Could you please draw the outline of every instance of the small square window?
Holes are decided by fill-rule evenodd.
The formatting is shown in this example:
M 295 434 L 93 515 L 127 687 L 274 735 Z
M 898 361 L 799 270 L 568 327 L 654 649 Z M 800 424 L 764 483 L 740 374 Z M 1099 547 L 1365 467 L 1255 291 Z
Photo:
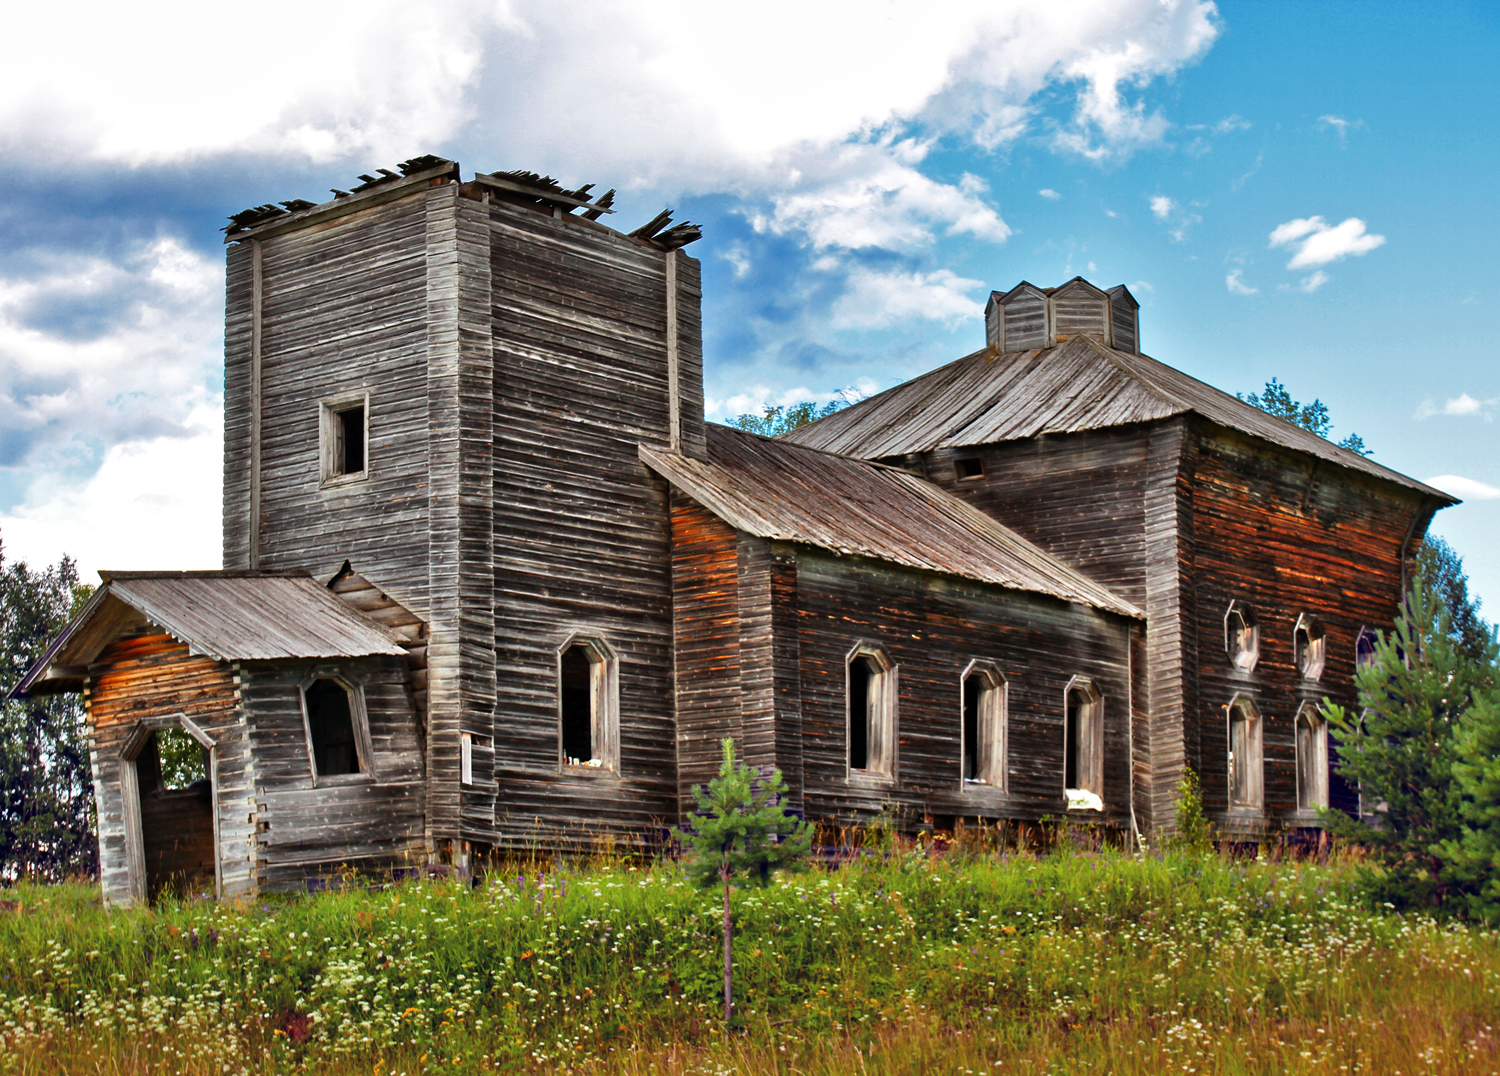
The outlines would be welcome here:
M 368 472 L 369 394 L 360 394 L 322 401 L 320 430 L 322 482 L 327 483 L 364 479 Z
M 975 457 L 955 459 L 955 467 L 956 475 L 959 480 L 974 479 L 982 477 L 984 473 L 982 459 Z

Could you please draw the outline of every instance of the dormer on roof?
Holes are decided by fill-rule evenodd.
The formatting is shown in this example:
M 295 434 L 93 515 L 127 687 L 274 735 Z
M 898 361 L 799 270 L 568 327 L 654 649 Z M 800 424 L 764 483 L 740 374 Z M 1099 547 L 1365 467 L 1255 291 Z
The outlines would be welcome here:
M 1134 353 L 1139 351 L 1138 304 L 1122 284 L 1105 292 L 1079 276 L 1058 287 L 1044 290 L 1024 281 L 1005 293 L 993 292 L 986 308 L 987 344 L 1001 353 L 1053 347 L 1077 335 L 1089 335 L 1106 346 Z

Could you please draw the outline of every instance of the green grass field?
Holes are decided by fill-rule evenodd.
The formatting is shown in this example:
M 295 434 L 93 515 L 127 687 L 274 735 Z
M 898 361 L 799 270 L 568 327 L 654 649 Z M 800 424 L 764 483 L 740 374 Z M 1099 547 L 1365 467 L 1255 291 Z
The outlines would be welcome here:
M 0 914 L 0 1073 L 263 1073 L 394 1074 L 532 1071 L 608 1073 L 970 1073 L 1106 1071 L 1120 1073 L 1487 1073 L 1500 1070 L 1500 940 L 1494 932 L 1360 909 L 1351 898 L 1349 868 L 1181 855 L 1130 857 L 1115 852 L 931 856 L 914 849 L 782 879 L 768 889 L 737 892 L 736 984 L 741 1027 L 721 1025 L 717 893 L 689 889 L 674 866 L 516 867 L 478 887 L 433 881 L 238 904 L 205 901 L 138 910 L 105 910 L 91 886 L 17 887 L 3 894 L 22 908 Z

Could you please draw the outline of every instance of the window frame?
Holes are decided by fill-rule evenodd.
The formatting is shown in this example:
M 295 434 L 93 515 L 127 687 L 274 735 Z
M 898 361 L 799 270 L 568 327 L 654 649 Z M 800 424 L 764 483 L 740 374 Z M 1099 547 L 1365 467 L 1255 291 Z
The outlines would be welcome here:
M 1235 694 L 1225 707 L 1226 731 L 1226 800 L 1230 813 L 1262 813 L 1265 807 L 1264 776 L 1264 718 L 1253 698 L 1248 693 L 1241 692 Z M 1235 715 L 1237 710 L 1248 713 L 1247 726 L 1247 752 L 1251 757 L 1244 770 L 1250 788 L 1241 790 L 1238 786 L 1235 775 L 1234 742 Z
M 1063 758 L 1062 779 L 1064 797 L 1070 792 L 1088 792 L 1104 801 L 1104 736 L 1105 698 L 1090 676 L 1075 675 L 1069 680 L 1062 693 Z M 1068 711 L 1069 697 L 1075 692 L 1081 692 L 1086 698 L 1086 705 L 1080 711 L 1081 718 L 1086 715 L 1089 725 L 1088 730 L 1077 733 L 1078 746 L 1079 753 L 1073 765 L 1079 779 L 1074 786 L 1067 783 L 1068 762 L 1075 748 L 1068 726 Z M 1085 806 L 1069 803 L 1069 809 L 1089 809 Z M 1089 771 L 1085 780 L 1085 768 Z
M 960 737 L 959 786 L 964 792 L 975 792 L 989 789 L 1000 792 L 1007 791 L 1008 756 L 1008 682 L 994 662 L 976 658 L 967 664 L 960 675 Z M 976 731 L 979 742 L 976 754 L 976 778 L 966 777 L 966 762 L 969 752 L 966 712 L 968 685 L 971 679 L 984 680 L 977 710 Z M 988 727 L 990 734 L 987 738 L 984 734 Z
M 871 782 L 882 785 L 895 783 L 898 770 L 899 668 L 883 644 L 861 639 L 846 653 L 844 661 L 845 757 L 846 779 L 852 782 Z M 852 738 L 853 722 L 851 688 L 852 663 L 861 658 L 869 660 L 874 668 L 866 700 L 866 768 L 855 768 L 852 764 Z
M 955 482 L 971 482 L 979 480 L 985 477 L 984 458 L 976 456 L 954 456 L 953 461 Z M 972 473 L 964 473 L 964 464 L 978 464 L 978 469 Z
M 1224 614 L 1224 642 L 1226 655 L 1233 670 L 1246 674 L 1252 673 L 1259 661 L 1261 636 L 1259 622 L 1253 607 L 1244 601 L 1233 600 Z M 1248 646 L 1236 652 L 1235 633 L 1230 622 L 1237 617 L 1250 633 L 1250 641 Z
M 319 402 L 319 449 L 320 485 L 324 487 L 356 483 L 368 480 L 371 472 L 371 454 L 370 431 L 371 423 L 370 394 L 367 389 L 324 398 Z M 343 439 L 343 426 L 340 416 L 357 407 L 363 409 L 364 468 L 356 473 L 339 470 Z
M 1356 674 L 1361 667 L 1377 664 L 1378 660 L 1376 649 L 1379 643 L 1379 635 L 1377 631 L 1366 625 L 1361 627 L 1355 637 L 1354 656 L 1354 667 Z M 1368 643 L 1368 659 L 1362 659 L 1361 652 L 1361 645 Z
M 1327 635 L 1323 624 L 1317 617 L 1304 613 L 1299 615 L 1293 629 L 1292 642 L 1293 662 L 1301 679 L 1312 682 L 1319 682 L 1326 668 Z M 1299 637 L 1305 633 L 1308 639 L 1308 658 L 1304 663 Z
M 556 696 L 557 767 L 559 773 L 592 776 L 619 774 L 619 655 L 601 634 L 576 631 L 554 650 L 554 681 Z M 565 753 L 563 689 L 563 656 L 575 645 L 585 650 L 590 663 L 590 733 L 593 758 L 571 764 Z M 599 760 L 599 765 L 589 765 L 595 757 Z
M 1322 717 L 1318 704 L 1308 701 L 1299 706 L 1294 722 L 1294 747 L 1296 763 L 1297 811 L 1303 814 L 1314 814 L 1329 807 L 1328 722 Z M 1302 731 L 1304 720 L 1309 725 L 1311 760 L 1304 760 L 1304 744 Z M 1305 782 L 1310 777 L 1311 796 L 1305 797 Z M 1306 761 L 1311 761 L 1314 767 L 1309 775 L 1306 766 Z
M 298 684 L 298 699 L 302 716 L 309 769 L 313 787 L 327 787 L 374 783 L 379 781 L 363 686 L 344 671 L 317 667 Z M 319 680 L 330 680 L 344 688 L 349 697 L 349 707 L 357 761 L 360 768 L 358 773 L 321 775 L 317 773 L 316 753 L 307 701 L 307 690 Z

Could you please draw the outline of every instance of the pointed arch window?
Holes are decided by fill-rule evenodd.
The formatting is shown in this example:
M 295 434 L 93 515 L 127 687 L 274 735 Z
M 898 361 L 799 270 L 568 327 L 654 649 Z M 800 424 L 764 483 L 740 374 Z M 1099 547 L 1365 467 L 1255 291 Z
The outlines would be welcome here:
M 962 733 L 962 778 L 964 785 L 986 785 L 1002 791 L 1006 786 L 1007 683 L 995 665 L 986 661 L 971 661 L 961 677 Z
M 894 777 L 896 760 L 897 668 L 884 647 L 876 643 L 860 642 L 846 656 L 846 698 L 847 766 L 851 776 L 861 774 L 887 778 Z
M 1316 705 L 1308 701 L 1298 712 L 1295 729 L 1298 810 L 1315 811 L 1328 808 L 1328 753 L 1327 724 Z
M 1227 707 L 1228 725 L 1228 743 L 1229 801 L 1231 809 L 1261 810 L 1264 806 L 1263 771 L 1262 720 L 1255 703 L 1246 695 L 1237 695 Z
M 618 725 L 618 660 L 614 651 L 601 636 L 574 635 L 557 651 L 559 763 L 563 768 L 579 771 L 595 770 L 609 772 L 618 771 L 619 740 Z

